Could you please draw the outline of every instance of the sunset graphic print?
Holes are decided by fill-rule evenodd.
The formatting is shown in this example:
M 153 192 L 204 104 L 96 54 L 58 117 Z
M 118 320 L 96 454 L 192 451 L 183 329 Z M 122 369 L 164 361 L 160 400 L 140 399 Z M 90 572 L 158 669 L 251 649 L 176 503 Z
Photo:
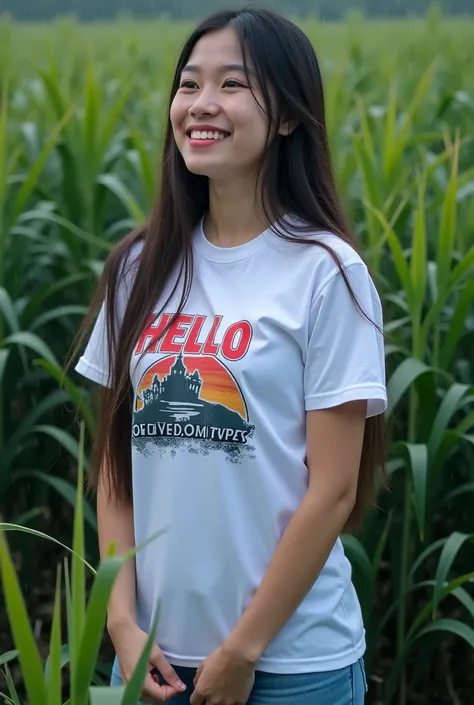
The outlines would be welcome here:
M 172 314 L 164 313 L 159 316 L 151 316 L 135 348 L 134 356 L 153 355 L 154 360 L 142 375 L 136 389 L 133 418 L 132 439 L 135 449 L 147 455 L 151 452 L 173 452 L 179 447 L 193 453 L 208 454 L 215 451 L 224 452 L 228 460 L 239 463 L 244 455 L 253 457 L 254 447 L 249 443 L 255 428 L 250 422 L 244 395 L 230 369 L 232 362 L 243 359 L 247 353 L 253 336 L 251 324 L 247 321 L 239 321 L 226 328 L 222 326 L 222 316 L 215 316 L 211 321 L 204 315 L 180 314 L 163 335 Z

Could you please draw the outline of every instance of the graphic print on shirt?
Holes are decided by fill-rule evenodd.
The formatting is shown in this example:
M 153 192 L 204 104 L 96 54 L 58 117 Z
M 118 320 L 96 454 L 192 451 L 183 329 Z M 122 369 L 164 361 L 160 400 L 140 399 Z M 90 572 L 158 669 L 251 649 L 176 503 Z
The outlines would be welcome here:
M 255 448 L 248 443 L 255 428 L 250 422 L 246 403 L 239 384 L 227 365 L 243 358 L 247 354 L 253 334 L 249 321 L 240 321 L 231 325 L 220 334 L 222 316 L 214 317 L 208 335 L 200 334 L 209 317 L 197 315 L 181 314 L 163 336 L 163 332 L 172 315 L 165 313 L 160 316 L 151 316 L 135 348 L 134 356 L 153 355 L 154 359 L 142 375 L 136 389 L 133 418 L 132 437 L 135 448 L 142 453 L 171 451 L 184 446 L 188 451 L 207 455 L 214 450 L 224 451 L 229 460 L 238 463 L 244 454 L 253 454 Z M 227 360 L 226 365 L 219 356 Z

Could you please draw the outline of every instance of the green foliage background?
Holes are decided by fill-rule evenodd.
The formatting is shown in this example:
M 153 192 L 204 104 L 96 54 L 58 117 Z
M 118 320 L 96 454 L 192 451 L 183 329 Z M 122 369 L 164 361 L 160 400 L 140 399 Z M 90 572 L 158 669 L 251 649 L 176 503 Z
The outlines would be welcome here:
M 389 465 L 393 485 L 359 535 L 344 538 L 366 619 L 371 702 L 447 702 L 453 692 L 467 705 L 472 694 L 471 668 L 474 647 L 473 544 L 474 476 L 474 315 L 474 125 L 473 22 L 444 19 L 434 10 L 426 19 L 409 22 L 368 22 L 354 16 L 344 24 L 303 23 L 323 62 L 333 157 L 345 203 L 384 301 L 389 377 L 391 443 Z M 96 421 L 91 388 L 73 373 L 64 378 L 62 366 L 105 259 L 114 242 L 147 217 L 156 189 L 156 168 L 161 148 L 168 89 L 176 55 L 188 23 L 118 21 L 111 25 L 81 26 L 67 19 L 47 27 L 11 25 L 5 18 L 0 31 L 0 520 L 45 532 L 66 543 L 70 541 L 79 452 L 77 413 L 93 437 Z M 40 620 L 46 638 L 52 617 L 44 605 L 54 602 L 55 567 L 62 554 L 21 531 L 8 535 L 31 620 Z M 94 503 L 85 500 L 85 556 L 94 565 L 97 561 Z M 5 612 L 1 612 L 0 634 L 7 634 Z M 0 650 L 13 646 L 8 635 Z

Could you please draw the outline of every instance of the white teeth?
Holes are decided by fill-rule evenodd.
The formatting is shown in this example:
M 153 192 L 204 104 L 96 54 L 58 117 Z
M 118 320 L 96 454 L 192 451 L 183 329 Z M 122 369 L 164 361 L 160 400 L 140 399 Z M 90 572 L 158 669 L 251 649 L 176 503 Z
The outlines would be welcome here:
M 220 140 L 224 139 L 226 135 L 222 132 L 216 131 L 201 131 L 193 130 L 190 135 L 191 139 L 200 139 L 205 140 L 207 139 Z

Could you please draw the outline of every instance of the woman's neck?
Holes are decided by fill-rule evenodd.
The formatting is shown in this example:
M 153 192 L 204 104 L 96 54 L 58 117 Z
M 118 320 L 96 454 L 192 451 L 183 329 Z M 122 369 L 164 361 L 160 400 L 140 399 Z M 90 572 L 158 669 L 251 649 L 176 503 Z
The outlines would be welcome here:
M 233 181 L 217 184 L 210 181 L 209 202 L 209 212 L 205 220 L 204 228 L 207 239 L 218 247 L 233 247 L 249 242 L 266 229 L 267 223 L 263 213 L 263 209 L 255 203 L 255 185 L 247 178 L 240 183 Z

